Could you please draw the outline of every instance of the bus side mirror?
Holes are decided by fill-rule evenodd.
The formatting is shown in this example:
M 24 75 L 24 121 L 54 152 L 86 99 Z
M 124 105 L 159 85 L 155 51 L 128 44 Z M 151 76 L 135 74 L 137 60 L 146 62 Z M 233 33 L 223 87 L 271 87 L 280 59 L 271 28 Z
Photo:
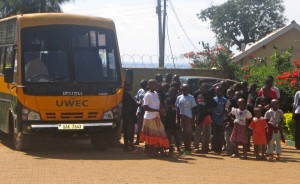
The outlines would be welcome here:
M 3 72 L 4 74 L 4 82 L 7 83 L 12 83 L 13 82 L 14 70 L 13 68 L 9 67 L 10 68 L 5 68 Z
M 133 70 L 129 69 L 126 69 L 125 78 L 125 84 L 128 85 L 129 88 L 131 88 L 133 83 Z

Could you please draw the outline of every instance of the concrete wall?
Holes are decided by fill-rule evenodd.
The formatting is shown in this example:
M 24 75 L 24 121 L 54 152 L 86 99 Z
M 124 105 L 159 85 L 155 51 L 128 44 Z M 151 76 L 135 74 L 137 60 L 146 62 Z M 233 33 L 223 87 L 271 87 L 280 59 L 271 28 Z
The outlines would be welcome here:
M 212 70 L 192 69 L 175 69 L 157 68 L 131 68 L 129 69 L 133 70 L 134 80 L 133 85 L 132 94 L 136 94 L 137 91 L 140 87 L 140 81 L 143 79 L 149 80 L 150 79 L 154 79 L 155 75 L 159 73 L 163 75 L 163 76 L 168 73 L 177 74 L 181 76 L 204 76 L 222 78 L 226 78 L 226 74 L 222 71 L 218 70 Z M 123 80 L 125 77 L 125 70 L 128 68 L 123 68 L 122 72 Z
M 252 53 L 257 57 L 263 58 L 267 57 L 267 60 L 270 61 L 270 56 L 272 55 L 273 51 L 273 46 L 276 44 L 279 50 L 280 51 L 284 51 L 293 46 L 293 49 L 291 61 L 295 60 L 296 59 L 300 59 L 300 33 L 298 30 L 294 29 L 293 29 L 288 32 L 273 40 L 269 43 L 258 49 L 254 52 Z M 250 53 L 249 55 L 243 58 L 242 61 L 239 61 L 237 62 L 242 64 L 240 65 L 246 66 L 252 64 L 250 60 L 248 58 L 250 57 Z

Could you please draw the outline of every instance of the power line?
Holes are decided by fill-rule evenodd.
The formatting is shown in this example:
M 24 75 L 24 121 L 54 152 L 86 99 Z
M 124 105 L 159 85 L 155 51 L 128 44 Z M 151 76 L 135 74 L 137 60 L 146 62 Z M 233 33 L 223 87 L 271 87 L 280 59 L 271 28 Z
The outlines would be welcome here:
M 182 16 L 180 17 L 184 19 L 182 20 L 184 20 L 186 24 L 185 25 L 185 29 L 187 29 L 187 25 L 190 29 L 187 30 L 194 30 L 201 31 L 205 30 L 200 28 L 201 27 L 196 27 L 198 26 L 194 24 L 184 17 Z M 177 23 L 177 20 L 173 20 L 176 21 Z
M 172 29 L 176 35 L 178 40 L 179 40 L 180 44 L 179 45 L 183 48 L 184 52 L 187 52 L 187 49 L 185 48 L 183 43 L 180 37 L 176 31 L 175 27 L 169 20 L 168 23 L 170 23 L 170 24 L 172 28 Z
M 185 25 L 186 29 L 190 30 L 194 30 L 199 31 L 199 33 L 206 35 L 210 37 L 211 36 L 209 32 L 207 30 L 210 28 L 206 28 L 205 30 L 204 26 L 201 26 L 201 28 L 196 25 L 195 24 L 191 22 L 192 21 L 186 18 L 188 17 L 181 16 L 188 24 Z
M 171 6 L 171 8 L 174 14 L 177 21 L 186 37 L 192 46 L 198 51 L 200 50 L 195 46 L 191 40 L 183 27 L 181 22 L 180 19 L 179 19 L 174 7 L 171 1 L 172 0 L 169 0 L 169 2 Z
M 178 8 L 177 11 L 181 14 L 179 15 L 183 15 L 182 16 L 186 21 L 190 23 L 190 25 L 194 26 L 195 28 L 200 29 L 207 31 L 207 28 L 204 26 L 200 24 L 194 20 L 190 17 L 188 16 L 180 10 Z M 199 26 L 201 27 L 198 27 Z
M 169 31 L 169 29 L 168 25 L 167 23 L 166 25 L 167 29 L 167 33 L 168 41 L 169 45 L 172 58 L 174 69 L 175 67 L 174 57 L 171 44 L 170 42 Z M 167 18 L 167 22 L 168 24 L 168 19 Z

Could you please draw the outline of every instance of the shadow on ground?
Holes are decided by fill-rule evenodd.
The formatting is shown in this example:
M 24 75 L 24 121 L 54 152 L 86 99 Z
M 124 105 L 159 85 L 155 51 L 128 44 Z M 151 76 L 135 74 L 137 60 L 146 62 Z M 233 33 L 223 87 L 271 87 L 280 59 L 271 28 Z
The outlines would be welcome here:
M 137 146 L 138 153 L 124 152 L 122 145 L 114 146 L 109 147 L 106 151 L 95 151 L 92 147 L 88 139 L 84 140 L 79 140 L 68 138 L 56 138 L 50 137 L 44 138 L 32 141 L 31 144 L 27 150 L 23 152 L 24 154 L 35 158 L 36 159 L 52 159 L 75 160 L 141 160 L 158 159 L 164 161 L 178 163 L 188 163 L 196 159 L 189 156 L 181 156 L 175 154 L 169 157 L 162 157 L 152 158 L 147 156 L 144 152 L 143 146 Z M 8 148 L 12 151 L 16 151 L 13 148 L 13 144 L 10 137 L 5 137 L 1 139 L 1 144 Z
M 28 150 L 23 152 L 24 154 L 35 158 L 36 159 L 52 159 L 75 160 L 142 160 L 157 159 L 168 162 L 180 163 L 193 164 L 192 160 L 193 161 L 199 158 L 220 160 L 224 160 L 228 156 L 220 155 L 215 154 L 211 152 L 208 154 L 201 154 L 193 153 L 192 156 L 186 156 L 175 154 L 170 157 L 149 158 L 143 151 L 143 146 L 137 146 L 138 154 L 123 152 L 122 145 L 111 147 L 104 151 L 95 151 L 92 147 L 89 140 L 79 140 L 67 138 L 61 138 L 50 137 L 46 138 L 42 138 L 37 140 L 34 140 Z M 292 148 L 293 147 L 283 147 L 283 155 L 281 161 L 269 161 L 272 162 L 281 162 L 285 163 L 292 162 L 300 162 L 300 159 L 298 155 L 300 151 Z M 1 137 L 1 144 L 13 151 L 13 148 L 11 138 L 7 137 Z M 252 150 L 251 152 L 248 152 L 248 159 L 246 160 L 261 162 L 256 160 Z

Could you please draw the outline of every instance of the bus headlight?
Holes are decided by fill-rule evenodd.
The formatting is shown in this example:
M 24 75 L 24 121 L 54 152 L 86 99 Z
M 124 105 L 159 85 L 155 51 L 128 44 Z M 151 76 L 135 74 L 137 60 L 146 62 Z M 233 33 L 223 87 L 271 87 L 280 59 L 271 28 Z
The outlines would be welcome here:
M 102 119 L 113 119 L 113 112 L 112 111 L 108 111 L 103 114 Z
M 28 114 L 28 120 L 41 120 L 39 113 L 32 111 Z
M 117 119 L 121 117 L 121 115 L 122 103 L 118 104 L 116 107 L 112 108 L 112 110 L 107 111 L 103 114 L 102 119 L 115 119 L 113 118 Z
M 36 112 L 23 107 L 22 112 L 22 120 L 35 120 L 33 121 L 41 120 L 40 114 Z

